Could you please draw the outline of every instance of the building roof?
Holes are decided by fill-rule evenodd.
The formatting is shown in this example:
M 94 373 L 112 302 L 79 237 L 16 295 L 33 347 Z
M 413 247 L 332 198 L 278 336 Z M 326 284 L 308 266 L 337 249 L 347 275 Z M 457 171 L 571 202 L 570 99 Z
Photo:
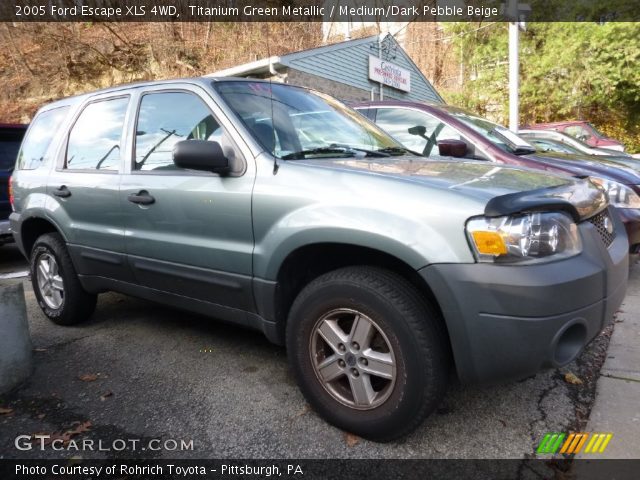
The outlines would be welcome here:
M 445 103 L 441 97 L 392 35 L 382 34 L 337 43 L 278 56 L 273 56 L 215 72 L 209 76 L 248 76 L 272 74 L 286 67 L 369 91 L 379 84 L 368 79 L 368 56 L 378 56 L 379 42 L 391 42 L 392 56 L 385 59 L 411 72 L 411 92 L 403 92 L 386 86 L 383 93 L 390 98 Z

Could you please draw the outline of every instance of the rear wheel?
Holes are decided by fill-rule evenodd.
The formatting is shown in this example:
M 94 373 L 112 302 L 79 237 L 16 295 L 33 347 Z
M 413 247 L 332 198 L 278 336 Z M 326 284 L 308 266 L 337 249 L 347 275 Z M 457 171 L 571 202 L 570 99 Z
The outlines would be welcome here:
M 369 439 L 387 441 L 407 434 L 419 425 L 425 417 L 436 408 L 445 391 L 450 367 L 447 342 L 438 325 L 440 321 L 434 309 L 424 301 L 414 286 L 393 272 L 371 267 L 348 267 L 325 274 L 312 282 L 298 295 L 291 309 L 287 326 L 287 344 L 291 367 L 306 398 L 323 417 L 336 426 Z
M 88 319 L 95 309 L 97 295 L 86 292 L 81 286 L 62 237 L 56 233 L 49 233 L 37 238 L 31 253 L 31 279 L 36 298 L 42 310 L 49 319 L 60 325 L 72 325 Z

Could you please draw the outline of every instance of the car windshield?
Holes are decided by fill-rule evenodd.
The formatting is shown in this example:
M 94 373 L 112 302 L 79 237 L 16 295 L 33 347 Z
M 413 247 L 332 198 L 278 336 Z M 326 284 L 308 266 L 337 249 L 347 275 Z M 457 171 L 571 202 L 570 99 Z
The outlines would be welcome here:
M 549 139 L 543 139 L 532 137 L 534 138 L 528 138 L 528 140 L 542 151 L 547 151 L 564 153 L 573 154 L 581 154 L 582 152 L 576 148 L 558 141 L 553 140 Z
M 479 133 L 496 146 L 510 153 L 518 155 L 530 154 L 535 152 L 536 148 L 524 139 L 504 127 L 500 125 L 457 108 L 450 108 L 446 110 L 448 114 L 467 125 L 469 127 Z
M 590 123 L 586 123 L 587 129 L 591 131 L 593 135 L 601 139 L 606 139 L 607 137 L 602 133 L 594 126 Z
M 332 97 L 298 87 L 262 82 L 238 81 L 214 82 L 214 87 L 230 107 L 243 122 L 253 136 L 264 148 L 275 156 L 284 159 L 295 159 L 333 157 L 353 157 L 403 155 L 408 151 L 381 130 L 356 112 L 346 107 Z

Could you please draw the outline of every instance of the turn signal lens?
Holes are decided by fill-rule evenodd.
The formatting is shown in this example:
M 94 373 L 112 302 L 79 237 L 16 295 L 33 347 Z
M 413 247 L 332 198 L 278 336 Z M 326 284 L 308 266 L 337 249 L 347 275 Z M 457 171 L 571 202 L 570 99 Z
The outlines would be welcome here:
M 483 231 L 473 231 L 472 236 L 478 253 L 485 255 L 503 255 L 508 253 L 507 247 L 501 235 L 497 232 Z

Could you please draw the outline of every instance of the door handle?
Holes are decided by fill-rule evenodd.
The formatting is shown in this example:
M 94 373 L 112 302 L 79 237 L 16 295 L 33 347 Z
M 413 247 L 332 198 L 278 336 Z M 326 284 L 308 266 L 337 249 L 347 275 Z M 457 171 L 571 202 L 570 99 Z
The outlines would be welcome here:
M 130 194 L 127 198 L 130 202 L 141 205 L 149 205 L 155 203 L 155 198 L 149 194 L 146 190 L 142 190 L 136 194 Z
M 67 198 L 71 196 L 71 192 L 69 190 L 66 186 L 67 185 L 63 185 L 58 188 L 52 192 L 53 194 L 54 195 L 58 197 Z

